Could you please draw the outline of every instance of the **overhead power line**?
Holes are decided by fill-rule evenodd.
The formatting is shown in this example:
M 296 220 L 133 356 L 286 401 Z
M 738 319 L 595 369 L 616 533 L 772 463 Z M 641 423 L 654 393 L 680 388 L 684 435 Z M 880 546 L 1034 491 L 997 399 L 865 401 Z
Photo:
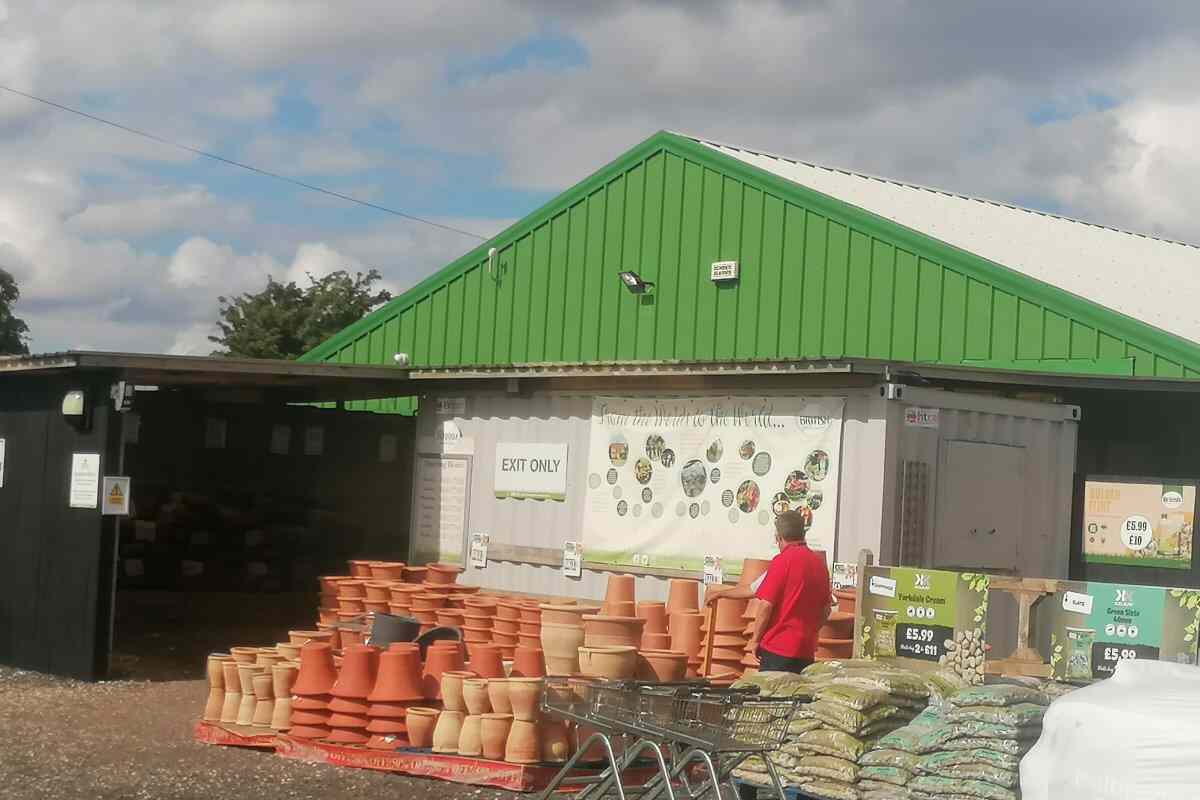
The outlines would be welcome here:
M 306 189 L 447 231 L 457 233 L 483 241 L 488 238 L 475 233 L 364 200 L 297 179 L 173 141 L 146 131 L 131 127 L 81 110 L 0 84 L 0 89 L 22 97 L 117 129 L 155 142 Z

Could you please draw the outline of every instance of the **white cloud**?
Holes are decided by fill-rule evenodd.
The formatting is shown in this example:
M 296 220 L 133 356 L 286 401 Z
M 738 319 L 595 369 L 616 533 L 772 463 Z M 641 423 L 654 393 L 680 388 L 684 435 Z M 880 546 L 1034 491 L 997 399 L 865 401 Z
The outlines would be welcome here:
M 181 190 L 168 187 L 139 187 L 136 196 L 123 199 L 92 202 L 67 220 L 68 228 L 83 234 L 137 237 L 172 231 L 219 231 L 225 233 L 247 229 L 252 221 L 252 212 L 246 206 L 226 204 L 202 186 L 185 187 Z

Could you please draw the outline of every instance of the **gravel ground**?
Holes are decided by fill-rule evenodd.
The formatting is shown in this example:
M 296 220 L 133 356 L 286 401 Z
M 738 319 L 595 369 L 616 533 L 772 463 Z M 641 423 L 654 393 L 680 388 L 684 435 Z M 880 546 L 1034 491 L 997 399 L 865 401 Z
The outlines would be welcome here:
M 0 667 L 0 798 L 7 800 L 70 798 L 173 800 L 222 800 L 251 797 L 264 800 L 386 797 L 431 800 L 515 800 L 523 795 L 363 770 L 308 764 L 279 758 L 269 753 L 199 744 L 191 739 L 191 728 L 206 699 L 207 685 L 201 680 L 152 682 L 117 681 L 89 684 Z

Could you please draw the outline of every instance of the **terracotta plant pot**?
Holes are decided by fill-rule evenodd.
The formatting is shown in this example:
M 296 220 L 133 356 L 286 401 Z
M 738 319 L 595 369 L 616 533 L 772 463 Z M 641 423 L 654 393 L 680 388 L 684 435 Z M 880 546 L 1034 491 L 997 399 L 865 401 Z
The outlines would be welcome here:
M 469 668 L 482 678 L 504 678 L 505 674 L 499 646 L 488 643 L 474 645 L 472 650 L 469 664 Z
M 571 754 L 571 745 L 566 724 L 557 720 L 543 720 L 540 726 L 540 744 L 541 756 L 544 761 L 552 763 L 563 763 L 569 759 Z
M 545 682 L 542 678 L 508 678 L 508 694 L 510 702 L 511 712 L 516 720 L 529 721 L 536 721 L 540 716 L 540 705 Z
M 259 651 L 259 648 L 246 646 L 236 646 L 230 648 L 230 654 L 233 660 L 240 664 L 256 664 Z
M 367 560 L 352 560 L 348 562 L 350 572 L 353 577 L 371 577 L 371 572 L 370 566 L 372 562 Z
M 367 716 L 372 719 L 381 719 L 402 720 L 405 718 L 408 708 L 416 704 L 409 702 L 382 702 L 378 703 L 371 703 L 368 707 L 367 712 Z
M 771 562 L 766 559 L 759 559 L 750 558 L 743 560 L 742 567 L 737 586 L 747 586 L 751 584 L 766 572 Z
M 601 608 L 597 606 L 569 605 L 564 604 L 540 604 L 539 609 L 543 627 L 549 624 L 559 625 L 582 626 L 582 619 L 584 615 L 600 613 Z
M 837 610 L 843 613 L 854 614 L 856 610 L 856 591 L 853 589 L 842 589 L 834 591 L 834 595 L 837 599 Z
M 224 703 L 225 691 L 223 664 L 228 661 L 234 663 L 231 655 L 223 654 L 210 654 L 206 662 L 206 670 L 209 687 L 209 692 L 202 719 L 212 722 L 219 722 Z
M 541 622 L 541 604 L 538 600 L 526 599 L 520 601 L 519 605 L 520 613 L 520 621 L 525 622 Z
M 333 660 L 332 648 L 326 643 L 312 642 L 301 647 L 299 673 L 292 689 L 293 695 L 324 695 L 329 693 L 337 679 L 337 674 Z
M 463 698 L 463 680 L 479 677 L 475 672 L 464 670 L 452 670 L 443 672 L 441 679 L 441 693 L 444 709 L 450 711 L 466 712 L 466 708 Z
M 668 583 L 668 597 L 666 603 L 668 616 L 678 613 L 699 611 L 700 584 L 698 581 L 686 579 L 670 579 Z
M 384 718 L 370 717 L 370 720 L 366 728 L 367 732 L 374 734 L 406 734 L 406 728 L 403 718 Z
M 298 668 L 291 664 L 283 663 L 272 666 L 273 694 L 275 699 L 269 726 L 276 731 L 286 731 L 290 726 L 290 718 L 292 706 L 291 694 L 298 672 Z
M 706 642 L 711 639 L 714 648 L 743 648 L 748 640 L 744 634 L 738 634 L 717 634 L 710 637 L 706 637 Z
M 606 604 L 626 602 L 635 602 L 636 578 L 631 575 L 615 575 L 609 575 L 604 600 Z
M 540 621 L 536 622 L 529 622 L 521 621 L 519 624 L 519 634 L 532 635 L 540 635 L 541 627 Z
M 294 724 L 289 731 L 289 736 L 302 739 L 313 740 L 318 740 L 327 738 L 332 732 L 330 728 L 323 726 L 311 726 Z
M 493 633 L 502 633 L 515 635 L 519 633 L 521 624 L 518 620 L 502 619 L 498 618 L 493 621 Z
M 328 727 L 329 720 L 332 715 L 327 711 L 311 711 L 297 710 L 293 708 L 290 720 L 293 727 L 298 725 L 311 726 L 323 726 Z
M 365 713 L 360 714 L 340 713 L 330 713 L 328 724 L 330 728 L 340 728 L 364 730 L 370 721 Z
M 295 630 L 289 632 L 289 642 L 296 645 L 303 645 L 309 642 L 329 642 L 332 637 L 331 633 L 327 631 L 317 630 Z
M 366 580 L 362 579 L 351 578 L 338 583 L 338 594 L 334 599 L 338 596 L 346 596 L 364 598 L 366 597 L 365 586 Z
M 670 649 L 687 653 L 692 656 L 699 652 L 703 637 L 701 629 L 705 618 L 702 614 L 693 612 L 677 612 L 670 615 L 670 628 L 671 644 Z
M 855 614 L 836 611 L 831 614 L 826 624 L 820 628 L 818 635 L 819 639 L 853 639 Z
M 238 671 L 238 662 L 234 661 L 231 656 L 230 660 L 222 662 L 222 673 L 224 692 L 222 707 L 220 712 L 219 721 L 223 723 L 232 724 L 236 723 L 241 701 L 241 686 Z
M 381 601 L 386 602 L 390 601 L 391 593 L 390 588 L 391 584 L 387 581 L 369 581 L 364 584 L 366 594 L 365 599 L 369 601 Z
M 490 713 L 484 715 L 481 724 L 482 753 L 484 758 L 492 760 L 500 760 L 504 758 L 509 734 L 513 721 L 512 715 L 507 713 Z
M 488 643 L 493 641 L 493 636 L 491 628 L 480 628 L 469 626 L 463 626 L 463 640 L 470 643 Z
M 364 745 L 368 743 L 371 737 L 365 731 L 365 726 L 362 728 L 332 728 L 330 734 L 324 739 L 328 742 L 337 744 L 352 745 Z
M 489 596 L 472 596 L 464 599 L 465 608 L 477 612 L 485 612 L 494 616 L 498 602 L 496 598 Z M 458 594 L 452 588 L 451 594 Z
M 637 648 L 630 646 L 586 646 L 579 649 L 580 672 L 588 677 L 612 680 L 631 679 L 636 673 L 638 663 Z
M 477 716 L 492 711 L 488 690 L 488 680 L 483 678 L 464 679 L 462 686 L 463 701 L 468 715 Z
M 460 756 L 477 757 L 482 756 L 482 741 L 481 737 L 482 715 L 466 715 L 461 726 L 457 751 Z
M 645 620 L 637 617 L 619 617 L 596 615 L 584 615 L 583 620 L 585 636 L 585 645 L 590 647 L 625 646 L 636 648 L 640 642 Z
M 276 650 L 283 656 L 286 661 L 298 661 L 300 654 L 300 645 L 294 644 L 290 643 L 276 643 Z
M 328 706 L 328 710 L 335 713 L 361 715 L 366 715 L 370 704 L 364 699 L 349 699 L 337 697 L 333 697 Z
M 510 673 L 512 677 L 537 678 L 544 677 L 546 672 L 542 649 L 538 647 L 522 647 L 516 647 Z
M 541 643 L 540 632 L 535 634 L 531 633 L 522 633 L 518 634 L 516 645 L 509 645 L 514 647 L 517 645 L 524 647 L 538 647 Z M 510 644 L 509 642 L 496 640 L 498 644 Z
M 730 629 L 741 631 L 745 624 L 742 618 L 749 601 L 745 600 L 723 598 L 716 601 L 716 628 L 718 632 Z
M 490 705 L 493 713 L 506 714 L 512 714 L 511 702 L 509 696 L 509 681 L 506 679 L 489 679 L 487 687 Z
M 578 672 L 578 648 L 585 643 L 585 632 L 582 625 L 575 625 L 544 622 L 539 639 L 547 664 L 547 672 L 552 675 L 567 675 Z
M 390 602 L 386 601 L 380 601 L 364 600 L 363 604 L 366 612 L 371 613 L 389 613 L 390 609 Z
M 432 745 L 434 753 L 458 753 L 458 743 L 465 714 L 457 711 L 442 711 L 434 728 Z
M 636 603 L 632 601 L 614 601 L 606 602 L 602 607 L 601 614 L 605 616 L 616 617 L 632 617 L 636 616 Z
M 465 621 L 461 609 L 443 608 L 436 611 L 436 621 L 438 625 L 450 627 L 463 627 Z
M 506 743 L 504 758 L 506 762 L 517 764 L 533 764 L 541 761 L 541 740 L 538 723 L 534 721 L 514 719 L 510 728 Z
M 380 655 L 375 683 L 367 698 L 371 703 L 386 702 L 412 702 L 424 698 L 419 649 L 414 646 L 399 650 L 390 650 Z
M 499 600 L 496 606 L 497 620 L 508 620 L 515 621 L 520 619 L 520 605 L 514 601 Z
M 425 579 L 431 583 L 441 585 L 449 585 L 457 582 L 459 574 L 463 572 L 463 568 L 451 565 L 443 564 L 428 564 Z
M 403 571 L 403 581 L 406 583 L 420 584 L 424 582 L 427 572 L 427 568 L 423 566 L 418 566 L 406 565 Z
M 665 603 L 648 601 L 637 603 L 636 615 L 646 620 L 643 630 L 643 634 L 649 633 L 666 634 L 668 630 L 668 617 Z
M 333 598 L 329 606 L 323 606 L 318 609 L 318 622 L 328 624 L 338 622 L 338 611 L 336 598 Z
M 671 638 L 669 634 L 665 633 L 654 633 L 644 632 L 639 645 L 639 650 L 669 650 L 671 645 Z
M 515 648 L 521 640 L 519 634 L 504 633 L 493 630 L 491 637 L 492 642 L 502 647 L 511 647 Z M 540 633 L 537 638 L 539 645 L 541 642 Z
M 343 662 L 338 678 L 330 692 L 334 697 L 366 700 L 374 685 L 378 667 L 378 649 L 365 645 L 353 645 L 344 649 Z
M 433 734 L 439 715 L 439 711 L 433 708 L 423 707 L 410 707 L 407 712 L 405 719 L 405 725 L 410 745 L 415 748 L 422 749 L 431 747 L 433 739 Z
M 419 611 L 435 611 L 445 605 L 446 598 L 442 596 L 428 593 L 415 593 L 410 596 L 411 603 L 411 607 L 414 612 Z
M 441 699 L 441 678 L 444 672 L 449 671 L 461 670 L 465 667 L 460 647 L 456 643 L 452 646 L 439 646 L 435 644 L 428 649 L 423 671 L 422 682 L 426 699 L 434 700 Z
M 814 658 L 818 661 L 848 659 L 852 657 L 854 639 L 819 639 Z
M 348 612 L 365 613 L 364 598 L 345 596 L 339 596 L 337 599 L 339 611 Z
M 254 691 L 254 678 L 264 674 L 265 668 L 250 664 L 238 664 L 238 674 L 241 687 L 241 701 L 238 709 L 237 720 L 237 725 L 251 725 L 255 716 L 257 701 Z
M 687 662 L 687 654 L 668 650 L 642 650 L 639 655 L 636 677 L 640 680 L 660 682 L 674 682 L 683 680 L 686 674 Z
M 379 561 L 369 563 L 371 577 L 377 580 L 402 580 L 405 564 L 401 562 Z

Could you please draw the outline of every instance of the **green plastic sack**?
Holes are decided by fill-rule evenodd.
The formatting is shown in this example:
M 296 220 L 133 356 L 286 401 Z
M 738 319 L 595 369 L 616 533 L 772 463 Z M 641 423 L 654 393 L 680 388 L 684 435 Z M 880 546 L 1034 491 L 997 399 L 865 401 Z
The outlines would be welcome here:
M 1026 727 L 1040 724 L 1046 712 L 1046 706 L 1029 703 L 1020 703 L 1009 706 L 954 706 L 946 715 L 951 722 L 960 722 L 973 721 L 1019 727 Z
M 860 778 L 887 783 L 899 786 L 907 786 L 913 775 L 910 771 L 895 767 L 885 766 L 870 766 L 861 768 Z
M 862 741 L 842 731 L 821 728 L 791 738 L 783 749 L 792 753 L 804 755 L 813 754 L 833 756 L 857 763 L 865 749 Z
M 911 753 L 922 754 L 933 752 L 939 749 L 957 735 L 956 728 L 928 711 L 923 713 L 909 725 L 887 734 L 878 740 L 878 747 L 899 750 Z
M 945 743 L 941 749 L 946 750 L 968 750 L 983 749 L 1019 757 L 1024 755 L 1037 741 L 1033 739 L 1018 740 L 1008 739 L 996 739 L 973 737 L 962 737 L 953 739 Z
M 887 720 L 897 714 L 899 710 L 895 706 L 881 705 L 875 706 L 866 711 L 858 711 L 848 706 L 829 700 L 822 699 L 807 705 L 806 710 L 819 720 L 830 726 L 854 735 L 859 733 L 870 727 Z
M 907 788 L 872 780 L 861 779 L 857 785 L 861 800 L 910 800 L 912 794 Z
M 899 697 L 908 699 L 925 700 L 929 695 L 929 689 L 924 678 L 916 673 L 904 671 L 892 668 L 871 671 L 863 670 L 849 670 L 832 680 L 835 685 L 852 685 L 868 688 L 878 688 L 894 698 Z
M 1009 684 L 1000 684 L 970 687 L 957 692 L 950 699 L 951 704 L 957 706 L 1009 706 L 1025 703 L 1030 703 L 1044 706 L 1049 704 L 1049 700 L 1044 693 L 1031 687 Z
M 909 769 L 926 774 L 937 774 L 950 767 L 962 764 L 980 763 L 1007 770 L 1018 770 L 1020 758 L 1011 754 L 983 748 L 966 750 L 946 750 L 915 758 L 915 764 Z M 863 758 L 863 764 L 873 754 L 869 753 Z
M 1018 794 L 1013 790 L 983 781 L 946 778 L 926 775 L 915 777 L 908 787 L 915 792 L 924 792 L 934 796 L 944 795 L 974 797 L 983 800 L 1018 800 Z
M 860 765 L 867 766 L 881 766 L 896 767 L 914 773 L 925 758 L 905 751 L 884 748 L 882 749 L 875 749 L 865 753 L 859 761 Z
M 889 698 L 889 694 L 881 688 L 869 688 L 858 685 L 843 683 L 833 683 L 818 690 L 816 696 L 818 700 L 829 702 L 835 702 L 855 710 L 862 711 L 886 703 Z
M 984 781 L 1004 787 L 1015 788 L 1019 785 L 1019 772 L 1014 769 L 1007 769 L 980 762 L 971 762 L 946 767 L 935 774 L 944 777 L 960 780 L 965 779 Z
M 823 727 L 823 723 L 814 717 L 800 717 L 798 716 L 789 723 L 788 732 L 788 737 L 796 736 Z
M 877 661 L 866 659 L 837 659 L 815 662 L 802 671 L 801 677 L 816 678 L 833 676 L 848 670 L 877 670 L 880 666 Z
M 797 775 L 838 781 L 850 784 L 854 783 L 859 777 L 859 768 L 857 764 L 840 758 L 823 755 L 815 755 L 801 758 L 793 770 Z
M 826 800 L 861 800 L 856 787 L 840 782 L 821 779 L 801 781 L 798 788 L 803 792 L 814 797 Z
M 971 688 L 971 684 L 954 671 L 948 668 L 941 668 L 926 676 L 926 685 L 929 691 L 930 700 L 931 704 L 943 702 L 965 690 Z
M 963 722 L 950 723 L 955 738 L 1012 739 L 1016 740 L 1037 739 L 1041 732 L 1041 724 L 1026 726 L 1018 726 L 997 724 L 982 722 L 967 721 Z

